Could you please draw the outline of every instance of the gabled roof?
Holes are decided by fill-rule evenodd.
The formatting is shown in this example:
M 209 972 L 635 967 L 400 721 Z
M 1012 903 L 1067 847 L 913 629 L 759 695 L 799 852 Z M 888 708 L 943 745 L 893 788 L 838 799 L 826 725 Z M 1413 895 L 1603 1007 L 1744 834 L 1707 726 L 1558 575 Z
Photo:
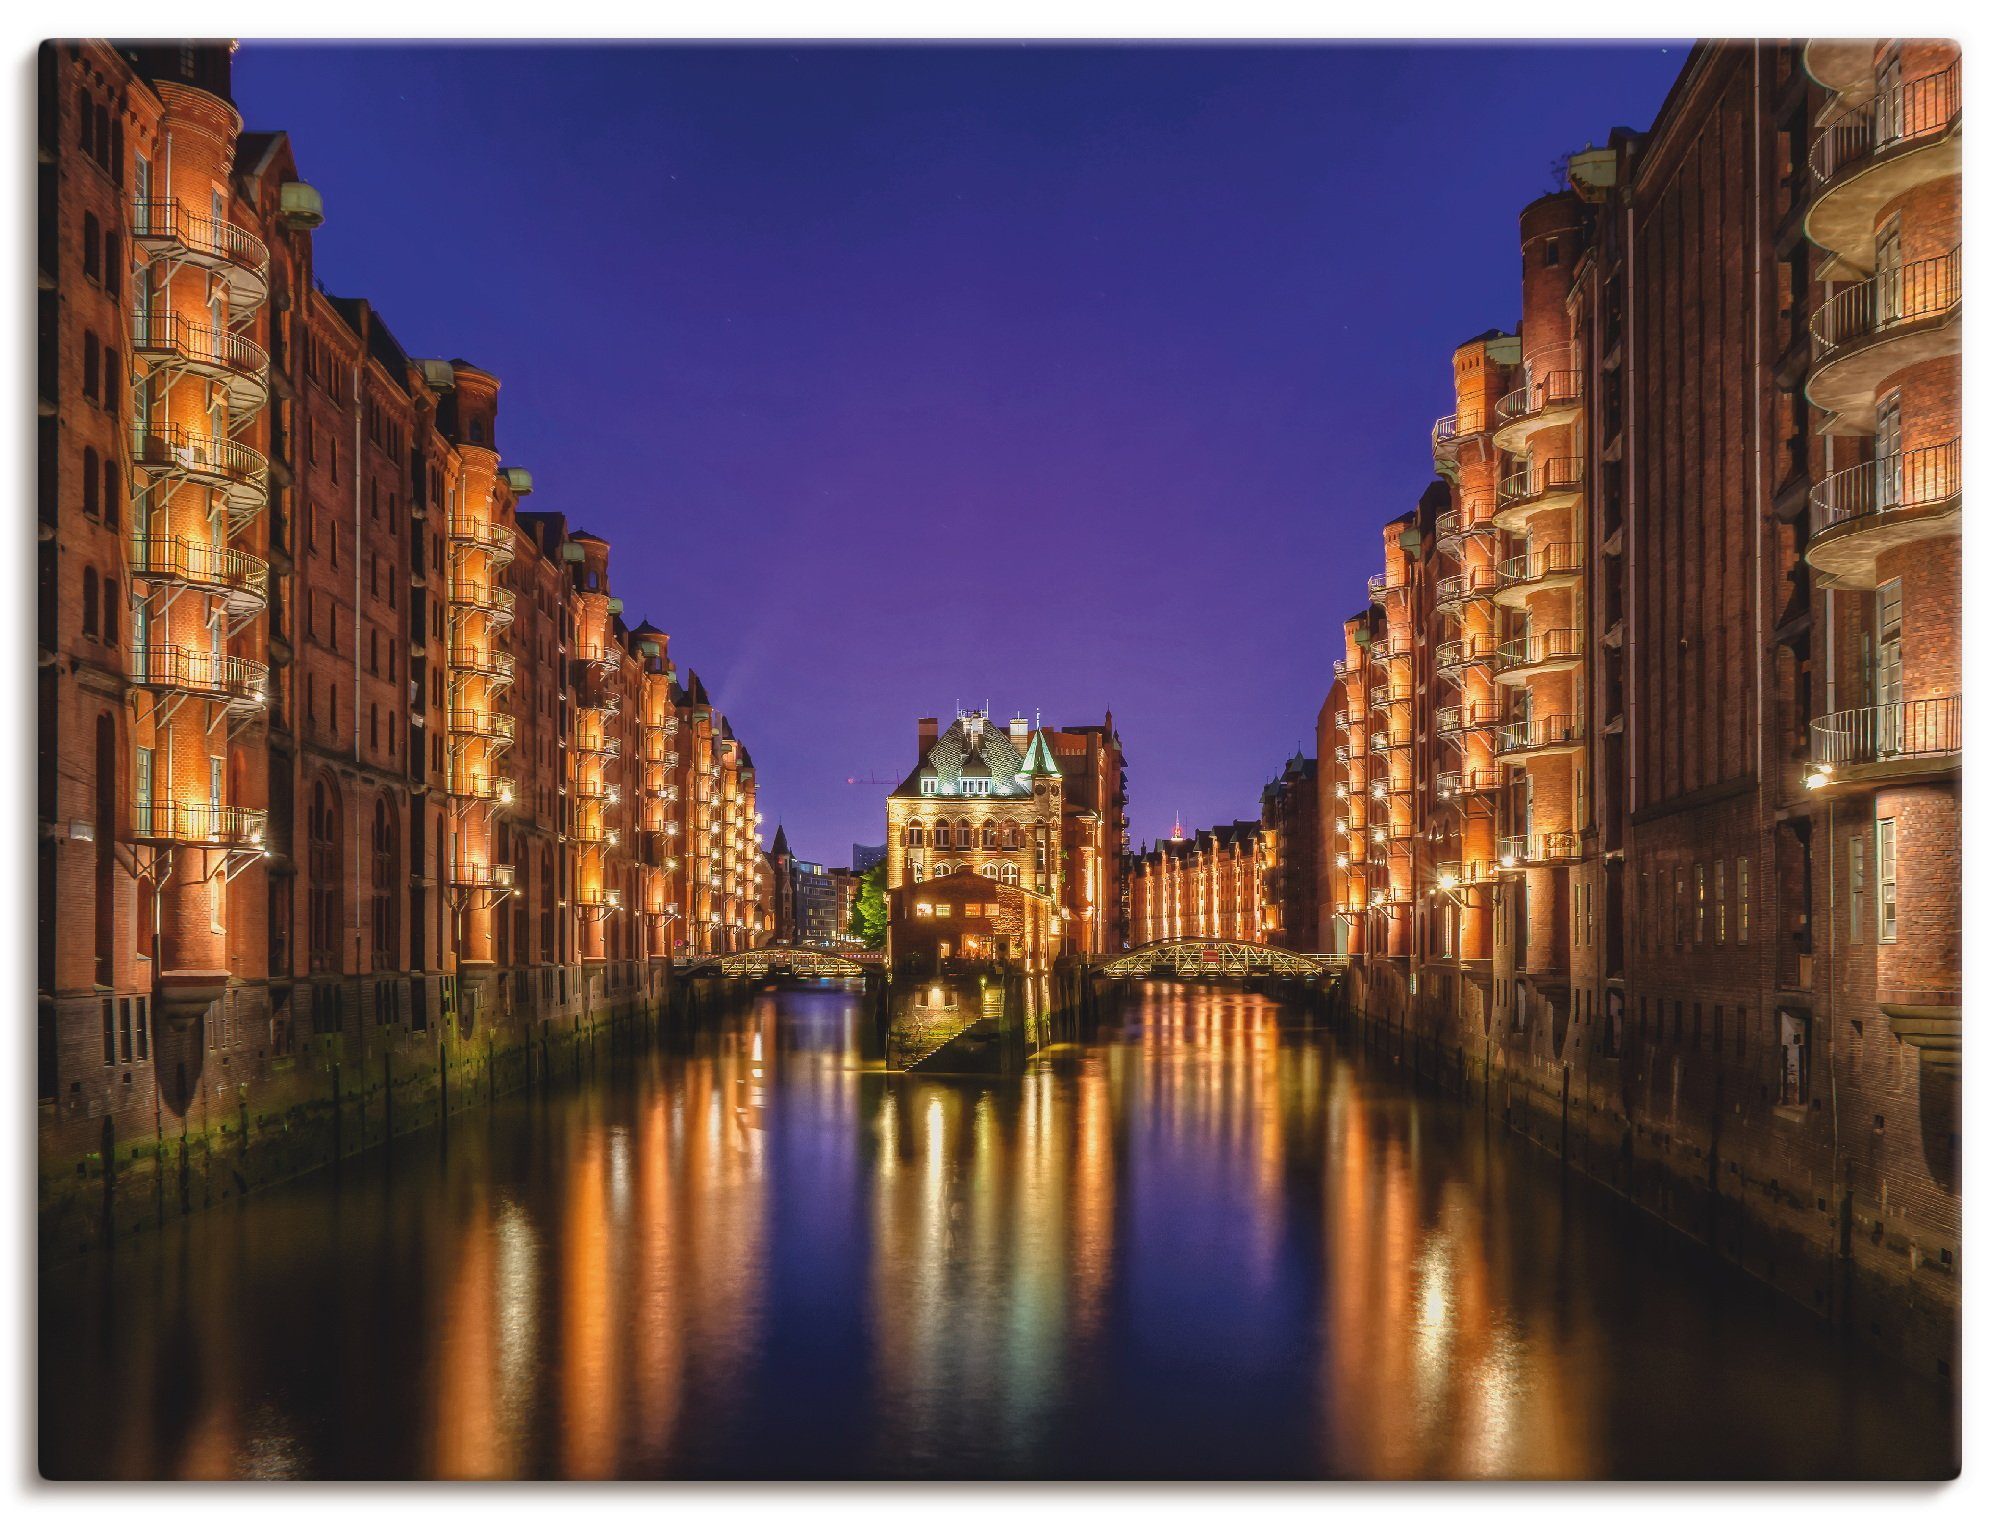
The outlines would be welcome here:
M 1061 773 L 1044 730 L 1036 729 L 1021 763 L 1022 771 L 1031 776 L 1047 776 L 1060 778 Z

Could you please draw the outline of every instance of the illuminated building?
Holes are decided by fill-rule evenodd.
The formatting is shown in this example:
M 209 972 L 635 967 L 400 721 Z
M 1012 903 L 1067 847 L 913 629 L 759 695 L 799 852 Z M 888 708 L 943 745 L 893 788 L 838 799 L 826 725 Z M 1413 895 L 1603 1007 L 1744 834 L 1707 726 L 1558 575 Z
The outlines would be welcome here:
M 1260 812 L 1261 941 L 1307 953 L 1318 950 L 1322 917 L 1319 860 L 1320 829 L 1317 760 L 1296 753 L 1262 792 Z
M 1177 824 L 1175 834 L 1132 856 L 1127 867 L 1132 944 L 1136 945 L 1177 938 L 1208 938 L 1250 943 L 1266 942 L 1266 867 L 1261 824 L 1241 820 L 1200 830 L 1191 838 L 1182 837 Z
M 38 1073 L 44 1158 L 56 1176 L 105 1145 L 232 1121 L 299 1098 L 299 1072 L 394 1059 L 435 1069 L 439 1040 L 518 1040 L 536 1018 L 620 1013 L 659 993 L 687 898 L 679 692 L 663 631 L 628 625 L 610 587 L 609 545 L 523 503 L 534 482 L 502 453 L 498 378 L 467 362 L 411 357 L 370 302 L 330 294 L 312 256 L 323 209 L 283 133 L 245 131 L 230 98 L 230 49 L 220 44 L 120 46 L 54 42 L 40 51 L 38 813 Z M 701 770 L 721 768 L 717 930 L 700 941 L 745 946 L 766 931 L 755 878 L 755 779 L 746 753 L 703 705 Z
M 1384 567 L 1353 617 L 1318 726 L 1328 948 L 1353 957 L 1352 991 L 1369 1015 L 1506 1096 L 1510 1121 L 1773 1285 L 1929 1369 L 1956 1370 L 1960 987 L 1959 74 L 1949 43 L 1816 42 L 1697 46 L 1653 127 L 1571 155 L 1566 187 L 1523 210 L 1521 323 L 1468 340 L 1452 354 L 1453 407 L 1431 430 L 1438 482 L 1384 530 Z

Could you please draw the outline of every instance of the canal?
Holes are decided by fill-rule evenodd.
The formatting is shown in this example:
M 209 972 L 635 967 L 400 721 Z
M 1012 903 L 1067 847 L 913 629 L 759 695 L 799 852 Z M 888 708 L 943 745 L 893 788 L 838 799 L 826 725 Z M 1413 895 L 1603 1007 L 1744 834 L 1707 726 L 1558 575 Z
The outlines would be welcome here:
M 1943 1476 L 1956 1469 L 1954 1415 L 1937 1389 L 1839 1344 L 1803 1312 L 1704 1260 L 1558 1167 L 1301 1015 L 1250 992 L 1144 987 L 1087 1042 L 1047 1051 L 1012 1081 L 888 1076 L 865 1065 L 859 1000 L 830 988 L 769 995 L 674 1049 L 635 1056 L 582 1087 L 538 1092 L 45 1276 L 40 1285 L 40 1450 L 45 1476 L 216 1477 L 816 1476 L 1355 1477 Z

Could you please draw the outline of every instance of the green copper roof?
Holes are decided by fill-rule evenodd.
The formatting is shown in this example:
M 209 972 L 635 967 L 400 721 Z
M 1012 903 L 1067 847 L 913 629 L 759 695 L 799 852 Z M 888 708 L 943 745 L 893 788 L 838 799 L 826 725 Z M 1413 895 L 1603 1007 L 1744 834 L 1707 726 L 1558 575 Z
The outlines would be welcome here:
M 1061 772 L 1042 730 L 1037 729 L 1034 733 L 1023 761 L 1023 770 L 1030 775 L 1043 775 L 1060 778 Z

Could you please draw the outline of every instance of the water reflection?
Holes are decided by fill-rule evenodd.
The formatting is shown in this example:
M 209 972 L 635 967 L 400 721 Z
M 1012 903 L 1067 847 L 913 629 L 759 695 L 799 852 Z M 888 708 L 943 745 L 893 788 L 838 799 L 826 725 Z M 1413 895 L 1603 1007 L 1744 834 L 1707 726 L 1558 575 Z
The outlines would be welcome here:
M 1844 1356 L 1798 1313 L 1698 1264 L 1539 1161 L 1487 1136 L 1474 1115 L 1422 1099 L 1297 1015 L 1252 994 L 1150 987 L 1090 1041 L 1044 1053 L 1020 1080 L 890 1078 L 867 1066 L 855 1000 L 820 990 L 770 998 L 698 1037 L 693 1051 L 636 1062 L 586 1090 L 544 1094 L 409 1140 L 385 1155 L 189 1223 L 42 1285 L 42 1451 L 50 1475 L 1307 1475 L 1922 1474 L 1951 1466 L 1952 1422 L 1932 1390 Z

